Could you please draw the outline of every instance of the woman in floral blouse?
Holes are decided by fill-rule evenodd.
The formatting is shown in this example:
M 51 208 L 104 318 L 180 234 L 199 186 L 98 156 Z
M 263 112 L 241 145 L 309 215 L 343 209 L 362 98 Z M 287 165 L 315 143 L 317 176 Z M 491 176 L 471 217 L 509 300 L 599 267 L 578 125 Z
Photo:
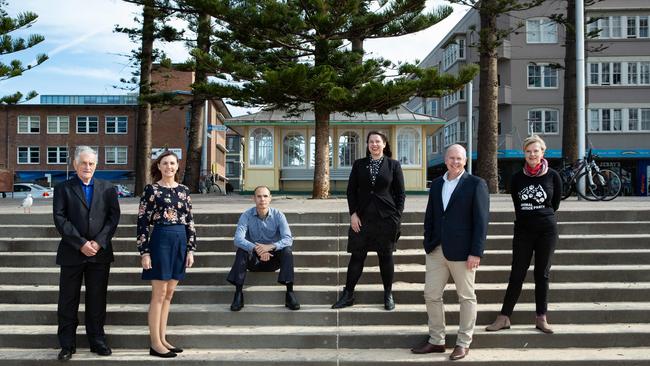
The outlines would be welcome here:
M 137 243 L 143 269 L 142 280 L 151 280 L 152 292 L 148 316 L 151 345 L 149 355 L 167 358 L 174 357 L 183 350 L 173 346 L 166 339 L 167 321 L 172 297 L 179 280 L 185 277 L 185 268 L 193 266 L 193 253 L 196 248 L 196 235 L 191 210 L 192 206 L 188 187 L 178 183 L 179 179 L 178 168 L 178 158 L 172 151 L 165 151 L 152 163 L 151 172 L 153 184 L 146 186 L 139 207 L 137 227 Z M 150 235 L 149 227 L 154 226 Z

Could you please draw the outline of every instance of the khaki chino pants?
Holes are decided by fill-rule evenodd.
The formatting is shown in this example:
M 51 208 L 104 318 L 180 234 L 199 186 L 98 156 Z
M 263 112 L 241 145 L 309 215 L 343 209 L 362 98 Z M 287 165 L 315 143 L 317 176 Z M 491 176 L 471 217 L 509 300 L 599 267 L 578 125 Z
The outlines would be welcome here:
M 476 270 L 467 270 L 466 261 L 448 261 L 444 256 L 440 245 L 430 253 L 426 255 L 426 270 L 424 295 L 428 317 L 429 334 L 430 336 L 429 343 L 436 345 L 445 345 L 445 318 L 443 300 L 444 289 L 450 274 L 454 281 L 460 305 L 460 319 L 456 345 L 468 348 L 471 343 L 477 315 L 477 301 L 474 289 L 475 276 Z

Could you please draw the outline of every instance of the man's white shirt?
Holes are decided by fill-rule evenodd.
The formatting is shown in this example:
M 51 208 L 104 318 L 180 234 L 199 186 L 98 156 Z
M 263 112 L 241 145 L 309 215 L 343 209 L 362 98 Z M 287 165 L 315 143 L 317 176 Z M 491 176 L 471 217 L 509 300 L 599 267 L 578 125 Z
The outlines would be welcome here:
M 451 196 L 457 186 L 460 179 L 465 173 L 464 171 L 454 179 L 450 180 L 448 178 L 448 172 L 445 173 L 443 177 L 444 181 L 442 189 L 442 196 L 443 210 L 446 210 L 448 204 Z

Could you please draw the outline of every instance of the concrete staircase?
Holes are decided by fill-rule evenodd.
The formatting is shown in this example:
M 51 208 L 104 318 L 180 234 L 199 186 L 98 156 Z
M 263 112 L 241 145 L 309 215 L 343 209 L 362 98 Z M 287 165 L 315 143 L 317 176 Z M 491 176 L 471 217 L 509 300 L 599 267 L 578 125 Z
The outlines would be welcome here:
M 115 240 L 116 260 L 111 271 L 107 325 L 108 340 L 115 353 L 110 357 L 100 357 L 88 352 L 83 326 L 79 327 L 78 350 L 71 363 L 87 365 L 154 365 L 162 362 L 181 365 L 390 365 L 450 363 L 445 355 L 412 355 L 408 349 L 427 338 L 426 315 L 423 302 L 424 258 L 421 247 L 422 213 L 405 213 L 402 235 L 395 258 L 396 268 L 394 291 L 397 307 L 393 312 L 384 311 L 376 256 L 370 255 L 356 293 L 357 305 L 337 312 L 330 309 L 343 285 L 348 258 L 345 251 L 348 222 L 348 213 L 286 213 L 295 237 L 296 291 L 303 308 L 295 313 L 284 308 L 284 288 L 276 283 L 276 274 L 249 273 L 245 290 L 246 307 L 238 314 L 228 311 L 234 288 L 224 281 L 233 259 L 232 234 L 239 214 L 200 214 L 196 217 L 199 246 L 196 264 L 176 293 L 170 318 L 169 339 L 187 350 L 175 359 L 165 361 L 148 356 L 147 306 L 149 299 L 149 285 L 140 279 L 139 259 L 135 249 L 135 216 L 124 214 Z M 528 280 L 515 310 L 512 330 L 490 333 L 483 331 L 499 311 L 509 273 L 512 221 L 512 212 L 492 212 L 486 255 L 477 276 L 478 324 L 470 353 L 463 363 L 489 365 L 650 365 L 650 209 L 622 211 L 560 211 L 560 239 L 553 262 L 549 318 L 557 333 L 549 336 L 534 329 L 534 287 Z M 54 263 L 58 237 L 49 214 L 9 215 L 0 215 L 0 365 L 34 365 L 57 364 L 56 309 L 59 269 Z M 445 294 L 449 333 L 447 347 L 454 347 L 459 306 L 452 286 Z M 83 324 L 83 304 L 80 317 Z

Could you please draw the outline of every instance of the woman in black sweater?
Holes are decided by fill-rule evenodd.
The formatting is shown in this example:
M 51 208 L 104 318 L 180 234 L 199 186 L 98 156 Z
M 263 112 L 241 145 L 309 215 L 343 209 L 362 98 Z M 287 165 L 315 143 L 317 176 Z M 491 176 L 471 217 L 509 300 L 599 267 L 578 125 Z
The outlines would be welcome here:
M 559 207 L 562 190 L 561 178 L 557 172 L 549 167 L 544 155 L 546 148 L 545 143 L 537 134 L 524 139 L 523 148 L 526 162 L 523 168 L 512 176 L 510 188 L 516 215 L 514 228 L 512 264 L 509 282 L 501 311 L 494 322 L 486 328 L 487 332 L 510 328 L 510 317 L 520 294 L 525 277 L 534 252 L 535 258 L 534 274 L 535 284 L 536 316 L 536 328 L 545 333 L 554 333 L 546 319 L 548 285 L 551 264 L 550 260 L 556 244 L 558 236 L 557 225 L 555 213 Z

